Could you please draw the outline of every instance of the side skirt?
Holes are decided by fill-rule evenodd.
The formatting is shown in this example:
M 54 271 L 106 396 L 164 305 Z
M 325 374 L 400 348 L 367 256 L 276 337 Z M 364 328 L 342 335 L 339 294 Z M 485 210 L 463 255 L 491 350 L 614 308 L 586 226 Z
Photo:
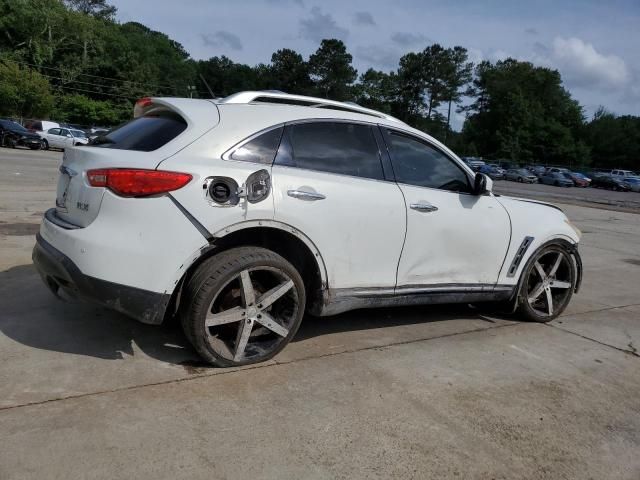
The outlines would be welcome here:
M 329 316 L 356 309 L 435 304 L 446 304 L 506 301 L 512 298 L 516 285 L 489 285 L 443 284 L 439 285 L 400 287 L 396 289 L 380 288 L 329 289 L 325 291 L 323 304 L 321 310 L 312 313 L 319 316 Z

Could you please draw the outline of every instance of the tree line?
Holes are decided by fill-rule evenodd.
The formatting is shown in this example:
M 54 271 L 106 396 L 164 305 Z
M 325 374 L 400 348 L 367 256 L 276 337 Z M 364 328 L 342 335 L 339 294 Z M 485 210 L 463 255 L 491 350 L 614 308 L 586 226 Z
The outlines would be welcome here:
M 78 124 L 115 125 L 130 117 L 134 100 L 146 96 L 187 96 L 210 98 L 209 87 L 215 96 L 223 97 L 241 90 L 274 90 L 354 102 L 392 115 L 434 136 L 462 155 L 511 160 L 521 163 L 566 164 L 580 166 L 640 168 L 640 117 L 616 116 L 602 108 L 590 119 L 586 119 L 583 109 L 564 87 L 559 72 L 514 59 L 474 64 L 463 46 L 446 48 L 438 44 L 428 45 L 420 51 L 407 53 L 400 58 L 397 69 L 390 72 L 369 69 L 359 74 L 352 64 L 353 58 L 342 40 L 324 39 L 316 51 L 306 59 L 295 50 L 284 48 L 273 53 L 269 62 L 251 66 L 236 62 L 225 56 L 215 56 L 206 60 L 193 60 L 180 43 L 137 22 L 118 23 L 115 19 L 116 9 L 104 0 L 0 0 L 0 115 L 22 118 L 51 118 Z M 457 114 L 466 116 L 461 132 L 451 128 L 452 117 Z

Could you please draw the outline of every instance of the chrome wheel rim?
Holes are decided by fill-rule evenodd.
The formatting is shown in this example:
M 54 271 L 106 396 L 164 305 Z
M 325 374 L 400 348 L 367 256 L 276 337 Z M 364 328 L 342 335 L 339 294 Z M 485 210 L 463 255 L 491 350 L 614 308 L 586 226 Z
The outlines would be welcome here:
M 549 317 L 563 307 L 570 296 L 573 287 L 572 260 L 566 252 L 557 250 L 553 250 L 545 252 L 537 258 L 529 272 L 526 295 L 530 308 L 538 315 L 542 317 Z
M 240 362 L 262 358 L 277 349 L 288 336 L 295 323 L 300 308 L 298 294 L 292 279 L 282 270 L 272 267 L 253 267 L 242 271 L 223 285 L 216 293 L 208 308 L 204 323 L 207 340 L 216 354 L 229 361 Z

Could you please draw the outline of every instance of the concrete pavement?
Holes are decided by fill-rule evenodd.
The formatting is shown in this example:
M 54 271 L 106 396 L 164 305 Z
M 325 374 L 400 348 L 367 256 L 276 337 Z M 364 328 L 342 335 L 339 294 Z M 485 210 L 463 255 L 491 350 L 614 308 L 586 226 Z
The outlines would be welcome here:
M 633 479 L 640 478 L 640 268 L 640 216 L 568 205 L 564 209 L 584 233 L 581 249 L 585 265 L 584 285 L 563 316 L 546 326 L 485 315 L 463 305 L 359 311 L 324 319 L 306 318 L 294 342 L 270 363 L 233 370 L 211 369 L 200 364 L 177 325 L 146 326 L 96 306 L 60 303 L 50 295 L 29 263 L 37 217 L 53 203 L 59 154 L 0 149 L 0 435 L 0 478 L 102 478 L 109 477 L 164 478 L 556 478 Z

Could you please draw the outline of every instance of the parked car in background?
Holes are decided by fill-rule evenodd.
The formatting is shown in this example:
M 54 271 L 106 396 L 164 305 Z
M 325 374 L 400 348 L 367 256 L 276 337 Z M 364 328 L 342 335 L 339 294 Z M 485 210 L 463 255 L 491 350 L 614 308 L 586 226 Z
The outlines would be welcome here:
M 613 190 L 618 191 L 629 191 L 631 186 L 621 179 L 621 178 L 608 175 L 600 175 L 592 179 L 591 186 L 597 188 L 601 188 Z
M 634 172 L 629 170 L 624 170 L 616 169 L 611 171 L 610 175 L 611 177 L 620 178 L 624 179 L 624 178 L 637 176 L 638 175 Z
M 494 168 L 494 170 L 503 175 L 504 175 L 505 171 L 505 169 L 500 166 L 500 165 L 496 163 L 489 164 L 489 166 L 493 168 Z
M 505 179 L 522 183 L 538 183 L 538 177 L 530 171 L 524 168 L 514 168 L 506 171 L 505 174 Z
M 22 146 L 27 147 L 33 150 L 41 149 L 41 141 L 38 135 L 26 129 L 25 127 L 14 121 L 6 119 L 0 119 L 0 146 L 14 148 L 18 146 Z
M 471 168 L 475 171 L 479 171 L 477 170 L 482 166 L 486 164 L 487 163 L 483 161 L 476 157 L 463 157 L 463 161 Z
M 556 172 L 547 172 L 540 177 L 540 183 L 557 186 L 568 187 L 574 187 L 574 182 L 566 177 L 562 173 Z
M 504 173 L 501 172 L 501 169 L 499 169 L 494 166 L 485 164 L 481 166 L 477 169 L 477 172 L 482 173 L 488 176 L 494 180 L 500 180 L 504 179 Z
M 63 149 L 74 146 L 85 145 L 89 143 L 89 141 L 84 132 L 80 130 L 65 128 L 52 128 L 45 132 L 40 132 L 42 147 L 46 149 L 52 148 Z
M 59 128 L 60 124 L 56 122 L 45 120 L 33 120 L 25 123 L 25 127 L 29 130 L 35 132 L 44 132 L 52 128 Z
M 532 166 L 528 168 L 531 172 L 539 178 L 545 173 L 546 169 L 546 167 L 539 165 L 535 165 L 537 166 Z
M 491 179 L 468 168 L 450 149 L 428 135 L 384 113 L 341 102 L 272 92 L 244 92 L 216 100 L 147 97 L 136 104 L 134 118 L 88 147 L 71 149 L 62 159 L 55 205 L 45 213 L 32 258 L 46 286 L 61 297 L 89 298 L 152 325 L 178 315 L 188 339 L 204 360 L 218 366 L 234 366 L 266 361 L 283 349 L 296 333 L 306 311 L 321 317 L 354 309 L 408 304 L 503 302 L 504 310 L 517 311 L 528 321 L 549 322 L 561 314 L 582 282 L 582 263 L 577 249 L 581 233 L 557 207 L 542 202 L 493 195 Z
M 630 190 L 636 192 L 640 192 L 640 177 L 627 177 L 629 178 L 625 178 L 624 183 L 626 183 L 630 188 Z
M 573 182 L 574 186 L 581 187 L 585 188 L 589 186 L 590 180 L 583 176 L 583 175 L 572 172 L 563 172 L 562 175 Z

